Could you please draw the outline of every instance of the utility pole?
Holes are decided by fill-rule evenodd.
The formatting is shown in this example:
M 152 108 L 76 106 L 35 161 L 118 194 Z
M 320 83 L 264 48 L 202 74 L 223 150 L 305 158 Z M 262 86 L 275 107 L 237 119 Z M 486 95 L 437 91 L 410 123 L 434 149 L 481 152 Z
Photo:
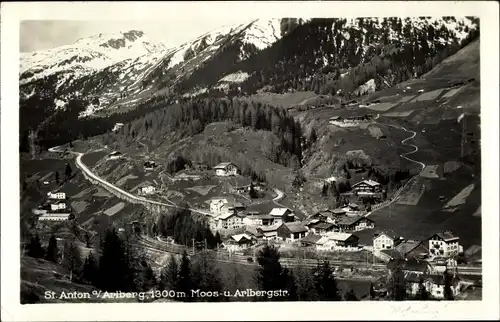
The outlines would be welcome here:
M 195 238 L 192 238 L 192 252 L 194 256 L 195 253 Z
M 204 241 L 205 247 L 205 252 L 207 249 L 207 241 L 206 237 Z

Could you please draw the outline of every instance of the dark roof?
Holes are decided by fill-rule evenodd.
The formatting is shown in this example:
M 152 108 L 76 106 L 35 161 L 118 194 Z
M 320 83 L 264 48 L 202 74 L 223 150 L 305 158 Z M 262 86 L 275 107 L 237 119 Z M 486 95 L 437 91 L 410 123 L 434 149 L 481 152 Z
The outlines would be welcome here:
M 256 237 L 261 237 L 262 235 L 262 234 L 258 229 L 257 227 L 251 226 L 246 226 L 246 228 L 245 232 L 250 234 Z
M 387 268 L 390 269 L 394 269 L 400 266 L 403 270 L 407 271 L 426 272 L 428 269 L 430 265 L 429 263 L 423 260 L 412 259 L 408 259 L 397 258 L 393 260 L 392 260 L 387 264 Z
M 270 220 L 275 218 L 267 214 L 255 214 L 253 215 L 246 215 L 247 218 L 252 219 L 265 219 Z
M 301 242 L 315 244 L 318 240 L 322 238 L 321 236 L 314 234 L 310 233 L 305 237 L 301 239 Z
M 398 234 L 392 230 L 384 230 L 382 231 L 377 231 L 374 235 L 373 239 L 377 238 L 378 237 L 383 234 L 389 237 L 395 241 L 400 238 L 399 234 Z
M 342 225 L 352 225 L 356 223 L 362 219 L 365 219 L 372 222 L 374 221 L 370 219 L 363 216 L 345 216 L 347 217 L 340 218 L 337 224 Z
M 344 214 L 347 212 L 341 208 L 335 208 L 337 209 L 333 209 L 332 212 L 334 214 Z
M 302 223 L 298 222 L 292 222 L 290 223 L 285 223 L 285 224 L 287 227 L 292 233 L 307 232 L 307 229 Z
M 381 252 L 387 255 L 392 259 L 401 259 L 405 257 L 400 253 L 400 252 L 395 249 L 385 249 L 381 251 Z
M 310 226 L 315 228 L 322 229 L 328 229 L 333 227 L 337 225 L 335 225 L 331 223 L 322 222 L 318 222 L 318 223 L 311 224 Z
M 445 241 L 449 241 L 453 240 L 458 239 L 460 238 L 456 236 L 450 231 L 446 231 L 444 232 L 440 232 L 433 235 L 433 236 L 437 236 L 443 240 Z

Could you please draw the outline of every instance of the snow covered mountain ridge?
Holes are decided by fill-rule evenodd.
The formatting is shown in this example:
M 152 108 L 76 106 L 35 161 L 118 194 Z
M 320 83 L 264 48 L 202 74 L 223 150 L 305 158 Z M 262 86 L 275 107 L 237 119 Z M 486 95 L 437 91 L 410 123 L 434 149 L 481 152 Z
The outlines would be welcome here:
M 145 55 L 161 53 L 167 51 L 167 46 L 160 42 L 150 40 L 142 31 L 134 30 L 123 32 L 117 32 L 105 34 L 99 34 L 89 37 L 77 40 L 74 44 L 61 46 L 55 48 L 26 53 L 21 53 L 20 60 L 20 68 L 21 78 L 26 82 L 33 79 L 47 76 L 51 74 L 72 69 L 76 72 L 84 73 L 101 69 L 128 59 L 132 59 Z

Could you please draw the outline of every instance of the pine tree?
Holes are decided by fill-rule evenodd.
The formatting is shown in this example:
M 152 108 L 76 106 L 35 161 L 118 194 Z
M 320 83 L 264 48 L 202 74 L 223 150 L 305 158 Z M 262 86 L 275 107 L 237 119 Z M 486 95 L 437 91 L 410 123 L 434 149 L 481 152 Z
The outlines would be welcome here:
M 293 269 L 293 273 L 295 281 L 297 288 L 297 296 L 299 301 L 313 301 L 318 300 L 318 293 L 317 293 L 313 277 L 310 269 L 303 265 L 303 261 L 300 257 L 298 260 L 298 265 Z
M 283 269 L 279 261 L 280 257 L 278 250 L 273 246 L 269 245 L 265 245 L 257 254 L 257 261 L 260 266 L 256 273 L 256 280 L 258 284 L 261 289 L 267 291 L 271 290 L 284 289 L 284 284 L 282 278 L 282 271 Z
M 447 300 L 454 300 L 454 296 L 452 286 L 453 281 L 454 277 L 448 270 L 447 268 L 444 273 L 444 299 Z
M 44 255 L 44 251 L 41 245 L 40 239 L 37 233 L 35 236 L 32 236 L 30 241 L 26 247 L 28 256 L 36 258 L 42 258 Z
M 309 136 L 309 140 L 310 144 L 314 144 L 312 143 L 316 142 L 317 138 L 316 130 L 313 128 L 312 128 Z
M 143 291 L 147 291 L 153 288 L 156 284 L 156 279 L 153 271 L 149 263 L 145 262 L 144 261 L 142 270 L 140 273 L 140 282 L 139 289 Z
M 62 266 L 69 270 L 70 274 L 70 282 L 73 278 L 73 275 L 79 273 L 82 267 L 82 260 L 80 251 L 78 247 L 74 241 L 69 241 L 71 242 L 66 241 L 64 245 L 62 259 Z
M 177 261 L 174 255 L 170 255 L 167 265 L 163 268 L 160 275 L 160 279 L 159 288 L 162 289 L 172 290 L 176 290 L 178 285 L 177 286 L 178 279 L 179 269 Z
M 255 188 L 253 182 L 250 184 L 250 188 L 249 193 L 250 198 L 255 199 L 259 196 L 258 195 L 256 191 L 255 192 Z
M 406 290 L 404 273 L 399 263 L 395 268 L 391 270 L 391 275 L 388 282 L 388 288 L 389 294 L 392 300 L 398 301 L 402 301 L 406 299 Z
M 91 237 L 89 233 L 87 232 L 85 232 L 85 236 L 84 234 L 86 246 L 87 248 L 91 248 Z
M 324 183 L 322 189 L 322 196 L 326 197 L 328 193 L 328 188 L 327 184 Z
M 90 284 L 96 286 L 98 285 L 99 272 L 97 262 L 92 253 L 89 253 L 89 254 L 85 260 L 82 271 L 82 278 Z
M 197 255 L 193 263 L 192 273 L 193 289 L 199 289 L 202 291 L 209 291 L 222 293 L 223 286 L 221 277 L 219 269 L 215 265 L 215 260 L 211 254 L 207 251 L 203 251 Z M 219 299 L 215 297 L 207 297 L 206 299 L 201 298 L 197 300 L 219 301 Z
M 67 163 L 65 169 L 65 180 L 69 180 L 67 179 L 71 178 L 72 173 L 72 169 L 69 163 Z
M 429 294 L 424 284 L 423 279 L 420 279 L 419 284 L 418 292 L 416 295 L 416 300 L 422 300 L 420 301 L 429 300 Z
M 57 242 L 57 241 L 54 235 L 52 234 L 50 238 L 45 257 L 46 260 L 51 261 L 57 264 L 59 253 Z
M 376 294 L 373 283 L 374 282 L 370 283 L 370 292 L 369 290 L 370 295 L 370 299 L 372 299 L 373 300 L 376 296 Z
M 341 298 L 337 284 L 329 263 L 330 262 L 324 261 L 323 263 L 318 265 L 314 273 L 314 280 L 317 292 L 321 301 L 340 301 Z
M 114 229 L 112 229 L 107 231 L 104 237 L 102 245 L 102 254 L 99 261 L 99 284 L 101 289 L 108 291 L 128 291 L 133 289 L 133 279 L 132 269 L 129 264 L 123 242 L 119 237 Z
M 58 182 L 59 184 L 60 180 L 59 172 L 56 171 L 55 176 L 55 180 L 57 184 Z
M 356 295 L 354 290 L 352 289 L 349 290 L 349 291 L 345 293 L 343 298 L 345 302 L 346 301 L 359 301 L 359 300 Z
M 191 263 L 186 251 L 184 250 L 181 258 L 178 277 L 177 284 L 177 290 L 180 292 L 184 292 L 187 296 L 185 301 L 191 301 L 190 297 L 193 287 L 193 283 L 191 269 Z

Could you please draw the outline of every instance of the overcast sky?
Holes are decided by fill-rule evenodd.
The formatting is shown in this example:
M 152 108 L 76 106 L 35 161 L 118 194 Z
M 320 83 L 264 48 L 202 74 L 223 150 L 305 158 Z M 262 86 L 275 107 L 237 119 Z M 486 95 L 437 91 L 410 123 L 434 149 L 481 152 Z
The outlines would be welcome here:
M 22 21 L 20 25 L 20 52 L 29 52 L 42 49 L 46 49 L 73 43 L 79 39 L 101 33 L 135 30 L 141 30 L 153 40 L 158 40 L 162 41 L 169 46 L 176 46 L 195 38 L 200 35 L 223 26 L 244 23 L 251 20 L 245 19 L 229 18 L 213 20 L 204 19 L 196 21 L 190 20 L 168 21 L 132 21 L 128 22 L 120 21 L 108 21 L 40 20 Z

